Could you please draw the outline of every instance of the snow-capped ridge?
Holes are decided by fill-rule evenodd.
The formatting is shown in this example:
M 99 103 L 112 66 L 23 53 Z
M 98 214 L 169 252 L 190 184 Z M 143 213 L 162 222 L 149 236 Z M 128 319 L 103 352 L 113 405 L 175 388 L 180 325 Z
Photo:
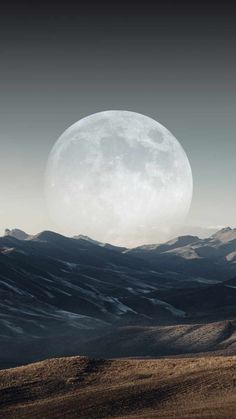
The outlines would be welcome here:
M 236 240 L 236 228 L 226 227 L 222 229 L 215 233 L 210 237 L 211 239 L 220 241 L 224 243 L 232 241 L 232 240 Z
M 4 234 L 4 236 L 8 236 L 13 237 L 19 240 L 25 240 L 31 236 L 22 230 L 17 228 L 11 229 L 6 228 Z

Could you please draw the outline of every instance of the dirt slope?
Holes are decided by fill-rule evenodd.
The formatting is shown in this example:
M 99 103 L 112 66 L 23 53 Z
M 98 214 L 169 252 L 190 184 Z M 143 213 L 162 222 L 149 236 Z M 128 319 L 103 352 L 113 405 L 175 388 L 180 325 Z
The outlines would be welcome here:
M 53 359 L 30 365 L 0 372 L 0 418 L 91 418 L 149 418 L 153 417 L 166 418 L 233 418 L 236 410 L 236 357 L 225 357 L 146 360 L 115 360 L 97 361 L 82 357 Z
M 130 326 L 118 328 L 109 333 L 104 336 L 94 339 L 81 346 L 80 350 L 82 354 L 91 357 L 99 358 L 142 357 L 152 357 L 167 356 L 217 351 L 227 351 L 231 355 L 236 354 L 236 321 L 225 321 L 223 322 L 217 322 L 206 324 L 183 324 L 171 326 Z

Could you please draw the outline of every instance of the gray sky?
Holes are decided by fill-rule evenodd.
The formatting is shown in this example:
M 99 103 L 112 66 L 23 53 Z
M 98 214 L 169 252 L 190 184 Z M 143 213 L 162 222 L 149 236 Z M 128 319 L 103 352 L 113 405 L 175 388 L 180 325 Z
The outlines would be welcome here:
M 189 12 L 170 8 L 171 12 L 160 8 L 158 13 L 137 11 L 135 15 L 128 10 L 111 12 L 102 10 L 91 13 L 85 10 L 66 12 L 59 9 L 56 14 L 52 10 L 3 12 L 0 18 L 0 190 L 1 194 L 0 217 L 0 234 L 7 228 L 19 227 L 33 234 L 44 229 L 55 229 L 47 214 L 43 192 L 44 173 L 48 155 L 55 141 L 66 128 L 79 119 L 92 113 L 109 109 L 125 109 L 145 114 L 155 119 L 168 128 L 182 144 L 188 156 L 193 172 L 194 192 L 191 210 L 187 222 L 190 226 L 206 226 L 235 225 L 236 196 L 235 192 L 236 170 L 236 140 L 235 136 L 236 86 L 236 38 L 235 15 L 229 10 L 227 14 L 217 9 L 213 15 L 210 10 Z

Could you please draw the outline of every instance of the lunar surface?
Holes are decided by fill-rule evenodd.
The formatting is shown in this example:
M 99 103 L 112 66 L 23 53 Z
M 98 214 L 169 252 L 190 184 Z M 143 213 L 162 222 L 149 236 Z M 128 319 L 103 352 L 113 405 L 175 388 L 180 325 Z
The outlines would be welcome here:
M 97 113 L 80 120 L 67 129 L 54 145 L 49 157 L 46 174 L 46 197 L 51 217 L 62 233 L 69 234 L 84 234 L 103 242 L 131 246 L 162 241 L 171 235 L 174 231 L 183 221 L 189 210 L 192 197 L 192 177 L 191 168 L 187 157 L 182 147 L 176 138 L 162 125 L 149 117 L 133 112 L 117 110 Z

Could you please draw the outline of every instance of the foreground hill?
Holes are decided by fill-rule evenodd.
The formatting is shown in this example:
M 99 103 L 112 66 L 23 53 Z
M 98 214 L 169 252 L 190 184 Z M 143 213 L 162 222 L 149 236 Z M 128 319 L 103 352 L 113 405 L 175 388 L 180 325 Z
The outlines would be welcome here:
M 71 358 L 52 359 L 43 362 L 0 372 L 0 414 L 1 418 L 70 418 L 148 418 L 152 417 L 165 418 L 233 418 L 235 414 L 236 394 L 235 388 L 236 378 L 236 357 L 192 358 L 188 359 L 134 360 L 114 360 L 98 361 L 80 357 Z

